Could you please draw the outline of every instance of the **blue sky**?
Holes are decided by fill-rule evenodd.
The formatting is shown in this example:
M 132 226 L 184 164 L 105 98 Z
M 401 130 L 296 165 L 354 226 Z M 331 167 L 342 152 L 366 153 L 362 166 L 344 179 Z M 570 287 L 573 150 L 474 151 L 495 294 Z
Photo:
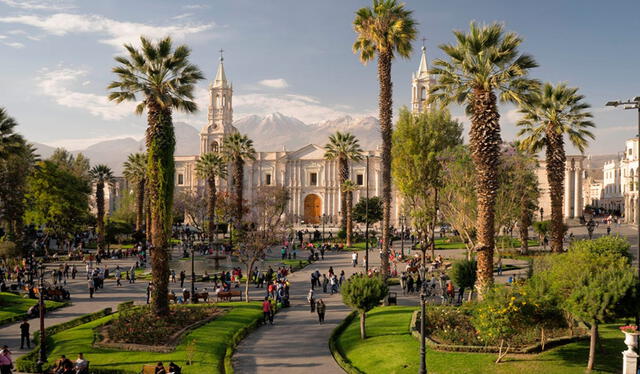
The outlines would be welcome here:
M 371 4 L 367 1 L 237 0 L 229 1 L 169 0 L 0 0 L 0 102 L 20 123 L 19 131 L 33 141 L 79 149 L 97 141 L 127 135 L 142 137 L 145 119 L 131 115 L 132 105 L 117 106 L 106 101 L 106 86 L 113 77 L 110 70 L 123 42 L 135 41 L 141 33 L 154 37 L 171 34 L 178 43 L 187 43 L 193 50 L 192 60 L 205 72 L 208 81 L 215 75 L 220 49 L 224 49 L 227 75 L 234 85 L 235 118 L 278 111 L 310 123 L 332 119 L 347 114 L 358 116 L 376 114 L 377 86 L 374 63 L 363 67 L 350 50 L 355 36 L 351 26 L 355 9 Z M 414 11 L 422 36 L 426 37 L 429 61 L 442 56 L 436 45 L 453 41 L 451 29 L 466 29 L 470 20 L 485 22 L 499 21 L 525 38 L 521 50 L 534 55 L 541 66 L 531 73 L 540 80 L 555 82 L 564 81 L 580 88 L 592 105 L 598 129 L 589 153 L 614 153 L 623 148 L 623 139 L 636 135 L 636 112 L 606 109 L 602 104 L 608 100 L 640 95 L 639 49 L 635 37 L 640 29 L 640 1 L 471 1 L 430 1 L 407 1 L 407 7 Z M 395 109 L 410 102 L 410 75 L 418 66 L 420 41 L 412 59 L 395 61 L 393 68 Z M 502 108 L 503 138 L 513 139 L 516 111 L 509 106 Z M 204 124 L 206 109 L 198 114 L 176 118 L 200 128 Z M 207 82 L 202 81 L 198 89 L 200 108 L 205 109 Z M 452 108 L 455 114 L 461 115 L 460 108 Z

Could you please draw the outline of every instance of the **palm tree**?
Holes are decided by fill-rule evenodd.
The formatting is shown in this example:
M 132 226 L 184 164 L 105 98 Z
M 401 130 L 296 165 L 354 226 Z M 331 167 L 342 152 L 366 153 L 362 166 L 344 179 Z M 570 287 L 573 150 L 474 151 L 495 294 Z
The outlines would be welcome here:
M 379 115 L 382 144 L 381 156 L 382 162 L 382 178 L 383 224 L 382 228 L 383 248 L 382 265 L 384 277 L 389 275 L 389 251 L 391 204 L 391 158 L 392 136 L 392 90 L 391 71 L 392 61 L 396 54 L 401 57 L 409 58 L 412 51 L 412 42 L 417 34 L 416 23 L 412 17 L 412 12 L 404 8 L 404 4 L 400 4 L 395 0 L 374 0 L 372 6 L 359 9 L 356 14 L 353 24 L 357 37 L 353 47 L 354 53 L 359 53 L 360 61 L 365 64 L 370 61 L 377 55 L 378 59 L 377 64 L 379 87 Z
M 501 141 L 496 92 L 502 101 L 521 103 L 530 88 L 537 86 L 538 82 L 527 77 L 528 71 L 538 65 L 531 56 L 519 53 L 518 48 L 522 40 L 516 33 L 504 33 L 502 25 L 496 23 L 486 26 L 479 26 L 472 21 L 469 33 L 453 31 L 458 44 L 446 44 L 439 46 L 449 57 L 449 61 L 435 60 L 431 72 L 437 79 L 430 96 L 430 102 L 440 101 L 443 106 L 454 102 L 466 105 L 467 114 L 471 116 L 470 146 L 476 171 L 477 211 L 477 242 L 476 246 L 478 267 L 477 282 L 478 294 L 480 298 L 493 283 L 493 255 L 495 244 L 494 220 L 495 212 L 495 199 L 498 186 L 497 177 Z
M 175 165 L 173 157 L 175 146 L 175 135 L 172 119 L 172 111 L 176 110 L 188 113 L 195 112 L 197 108 L 193 93 L 196 81 L 205 78 L 199 68 L 189 62 L 190 50 L 187 46 L 183 45 L 173 49 L 171 37 L 166 38 L 154 43 L 141 36 L 141 47 L 137 48 L 129 44 L 125 45 L 129 57 L 119 56 L 115 58 L 119 65 L 112 69 L 118 78 L 107 87 L 111 90 L 108 98 L 118 103 L 125 101 L 137 101 L 136 114 L 142 114 L 146 109 L 148 126 L 146 132 L 147 162 L 147 176 L 146 182 L 151 214 L 150 234 L 152 247 L 150 251 L 152 263 L 153 291 L 153 313 L 158 316 L 166 316 L 169 311 L 167 296 L 168 292 L 169 267 L 167 250 L 171 231 Z
M 224 157 L 227 162 L 231 163 L 232 171 L 232 184 L 234 189 L 235 199 L 235 206 L 233 210 L 234 222 L 235 229 L 242 229 L 243 205 L 243 188 L 244 166 L 245 161 L 250 160 L 255 160 L 256 152 L 253 145 L 253 141 L 245 135 L 238 133 L 234 133 L 224 138 L 223 143 L 223 147 Z
M 129 155 L 127 161 L 125 161 L 123 173 L 124 177 L 131 183 L 135 185 L 136 195 L 136 231 L 142 232 L 144 213 L 146 175 L 147 165 L 147 155 L 144 153 L 134 153 Z
M 352 212 L 353 206 L 353 191 L 357 191 L 357 186 L 350 180 L 345 180 L 341 185 L 341 190 L 345 198 L 345 203 L 344 208 L 346 212 L 345 216 L 346 218 L 346 226 L 345 230 L 346 234 L 346 246 L 349 247 L 351 246 L 351 241 L 353 226 Z
M 562 244 L 565 231 L 563 220 L 563 202 L 566 156 L 564 145 L 566 135 L 570 143 L 582 152 L 588 144 L 588 139 L 594 139 L 594 135 L 588 130 L 596 126 L 591 120 L 592 114 L 588 111 L 589 105 L 583 101 L 584 96 L 578 93 L 578 88 L 568 87 L 564 82 L 555 86 L 546 82 L 543 87 L 532 95 L 529 103 L 522 108 L 521 113 L 525 116 L 517 123 L 521 128 L 518 135 L 525 136 L 521 143 L 521 147 L 531 152 L 540 152 L 544 147 L 546 154 L 546 165 L 547 177 L 550 188 L 551 206 L 551 250 L 555 252 L 562 252 Z
M 216 234 L 216 222 L 215 215 L 217 191 L 216 184 L 216 178 L 227 178 L 227 166 L 223 157 L 218 153 L 210 152 L 202 155 L 196 162 L 196 172 L 198 176 L 206 181 L 209 197 L 208 201 L 207 214 L 209 218 L 208 228 L 209 234 L 209 241 L 212 242 Z M 216 257 L 216 261 L 218 261 L 217 256 Z
M 8 156 L 21 151 L 25 143 L 22 136 L 14 132 L 15 127 L 17 126 L 17 122 L 7 114 L 4 108 L 0 108 L 0 160 L 6 160 Z
M 362 153 L 363 151 L 360 146 L 359 141 L 354 135 L 348 132 L 342 133 L 338 131 L 334 134 L 329 136 L 329 142 L 325 146 L 325 151 L 324 158 L 328 160 L 338 160 L 339 180 L 339 185 L 342 186 L 349 178 L 349 161 L 359 161 L 363 158 Z M 347 224 L 346 213 L 341 216 L 341 229 L 346 231 Z M 341 196 L 341 204 L 343 210 L 346 206 L 346 198 L 344 192 Z
M 95 183 L 97 214 L 97 225 L 96 225 L 98 237 L 98 249 L 103 249 L 105 240 L 104 215 L 105 217 L 105 195 L 104 191 L 105 185 L 112 186 L 115 180 L 111 169 L 107 165 L 99 164 L 90 169 L 89 173 L 91 180 Z

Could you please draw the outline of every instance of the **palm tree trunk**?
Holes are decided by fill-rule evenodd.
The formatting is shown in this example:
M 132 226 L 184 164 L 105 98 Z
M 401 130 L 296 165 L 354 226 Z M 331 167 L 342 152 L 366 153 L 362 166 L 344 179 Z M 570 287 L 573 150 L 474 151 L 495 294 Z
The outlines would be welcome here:
M 168 300 L 168 283 L 169 277 L 168 246 L 170 237 L 172 221 L 172 202 L 173 198 L 175 166 L 173 156 L 175 145 L 175 136 L 170 111 L 161 109 L 152 104 L 148 109 L 147 147 L 148 153 L 148 180 L 151 215 L 151 241 L 153 248 L 150 249 L 153 282 L 154 286 L 152 293 L 152 310 L 156 316 L 167 316 L 169 311 Z
M 566 156 L 564 150 L 564 141 L 562 136 L 554 133 L 552 127 L 547 130 L 547 137 L 548 143 L 546 149 L 546 155 L 547 163 L 546 167 L 548 182 L 550 187 L 551 209 L 551 239 L 550 244 L 552 252 L 561 252 L 564 233 L 563 210 L 564 186 Z
M 378 74 L 380 90 L 379 95 L 379 112 L 380 128 L 382 140 L 381 160 L 382 166 L 382 180 L 383 184 L 382 189 L 383 213 L 382 238 L 382 256 L 381 261 L 382 273 L 385 279 L 389 276 L 389 254 L 391 203 L 391 167 L 392 127 L 392 94 L 391 65 L 392 55 L 390 51 L 385 52 L 381 52 L 378 57 Z
M 104 245 L 105 236 L 104 229 L 105 231 L 104 222 L 104 183 L 99 181 L 96 185 L 96 194 L 97 216 L 97 225 L 96 225 L 98 237 L 98 241 L 97 245 L 98 249 L 103 249 Z
M 338 157 L 339 171 L 339 186 L 343 186 L 344 183 L 349 177 L 348 161 L 347 161 L 346 157 Z M 349 192 L 345 192 L 340 189 L 341 209 L 342 209 L 341 220 L 341 230 L 346 232 L 347 228 L 347 200 L 346 196 Z
M 353 229 L 352 214 L 352 207 L 353 191 L 347 191 L 342 195 L 346 195 L 346 246 L 349 247 L 352 245 L 352 233 Z
M 147 181 L 145 184 L 145 221 L 145 231 L 146 241 L 150 244 L 152 240 L 151 229 L 151 206 L 150 199 L 149 184 Z
M 519 233 L 521 244 L 521 254 L 528 254 L 528 230 L 531 223 L 531 212 L 524 206 L 521 211 L 521 215 L 519 225 L 518 224 L 519 229 Z
M 243 207 L 243 182 L 244 166 L 244 162 L 242 158 L 238 158 L 234 161 L 233 174 L 233 184 L 235 192 L 235 199 L 236 197 L 235 206 L 235 228 L 240 231 L 242 227 Z
M 145 179 L 141 178 L 138 184 L 136 192 L 137 196 L 136 197 L 136 231 L 140 232 L 142 231 L 144 212 L 144 208 L 145 186 Z
M 477 242 L 476 246 L 477 258 L 477 281 L 478 297 L 480 300 L 493 283 L 493 257 L 495 245 L 495 201 L 498 184 L 497 171 L 499 162 L 501 139 L 500 135 L 499 114 L 497 109 L 495 93 L 477 87 L 472 94 L 472 109 L 470 137 L 470 146 L 476 171 L 477 211 Z

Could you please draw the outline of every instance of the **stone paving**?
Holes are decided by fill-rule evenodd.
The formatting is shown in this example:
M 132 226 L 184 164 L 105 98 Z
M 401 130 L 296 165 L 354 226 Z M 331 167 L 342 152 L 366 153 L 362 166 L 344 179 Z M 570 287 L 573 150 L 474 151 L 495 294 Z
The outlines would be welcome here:
M 356 269 L 351 266 L 350 253 L 331 253 L 325 254 L 325 259 L 291 275 L 291 308 L 283 309 L 276 317 L 273 326 L 263 326 L 244 339 L 234 357 L 234 366 L 239 373 L 300 373 L 304 372 L 343 373 L 332 357 L 328 347 L 328 338 L 334 327 L 348 314 L 349 310 L 341 301 L 340 295 L 315 294 L 324 299 L 327 305 L 326 322 L 320 326 L 317 321 L 317 314 L 310 313 L 306 298 L 310 285 L 310 273 L 316 269 L 325 274 L 331 265 L 338 274 L 344 269 L 347 277 L 356 271 L 362 271 L 361 263 Z M 137 303 L 144 303 L 146 296 L 145 290 L 147 282 L 140 280 L 133 284 L 123 281 L 123 287 L 116 287 L 113 278 L 105 282 L 105 288 L 97 293 L 93 300 L 88 297 L 86 279 L 84 275 L 84 265 L 78 264 L 79 274 L 75 281 L 70 281 L 68 287 L 72 294 L 72 306 L 47 313 L 46 326 L 51 326 L 106 307 L 114 307 L 124 301 L 133 300 Z M 19 322 L 0 327 L 0 343 L 9 345 L 14 359 L 27 352 L 19 349 Z M 612 234 L 618 233 L 629 238 L 632 243 L 637 243 L 637 229 L 634 225 L 612 225 Z M 391 289 L 399 293 L 398 304 L 403 305 L 418 305 L 417 295 L 402 296 L 398 285 Z M 205 268 L 213 275 L 211 262 L 196 256 L 196 272 L 200 275 Z M 459 258 L 464 257 L 464 250 L 437 250 L 444 257 Z M 183 269 L 190 273 L 190 261 L 179 260 L 172 263 L 177 273 Z M 129 267 L 134 260 L 109 261 L 103 261 L 112 271 L 117 263 L 122 267 Z M 522 274 L 525 270 L 506 271 L 500 276 L 496 276 L 496 282 L 503 283 L 513 274 Z M 586 227 L 570 227 L 577 239 L 586 238 L 587 234 Z M 370 267 L 379 267 L 378 249 L 370 251 Z M 264 290 L 251 287 L 250 296 L 255 299 L 264 295 Z M 600 225 L 595 232 L 595 237 L 606 234 L 606 226 Z M 524 265 L 522 261 L 504 259 L 503 264 Z M 30 321 L 32 333 L 39 328 L 38 320 L 34 319 Z M 264 262 L 263 267 L 272 266 L 277 269 L 277 262 Z M 637 244 L 632 244 L 632 252 L 637 259 Z M 178 292 L 179 286 L 172 282 L 169 286 Z M 275 259 L 278 251 L 274 250 L 270 256 L 271 260 Z M 228 268 L 236 264 L 222 262 Z M 191 287 L 188 278 L 184 287 Z M 360 263 L 365 252 L 360 251 Z M 198 288 L 207 286 L 198 282 Z

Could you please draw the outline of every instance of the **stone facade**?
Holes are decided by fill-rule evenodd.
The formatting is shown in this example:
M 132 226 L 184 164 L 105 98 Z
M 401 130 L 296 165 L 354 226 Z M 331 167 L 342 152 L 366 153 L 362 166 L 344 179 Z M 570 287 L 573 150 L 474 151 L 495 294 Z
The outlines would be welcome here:
M 310 144 L 294 151 L 257 151 L 256 161 L 248 161 L 245 166 L 244 183 L 244 198 L 251 204 L 261 186 L 279 186 L 287 188 L 292 195 L 286 211 L 289 220 L 294 224 L 317 224 L 324 218 L 326 225 L 338 224 L 341 213 L 339 181 L 337 162 L 325 160 L 323 146 Z M 233 87 L 227 80 L 222 57 L 221 58 L 216 77 L 209 87 L 208 122 L 200 131 L 200 154 L 212 151 L 220 153 L 223 138 L 227 135 L 238 131 L 233 125 Z M 364 152 L 369 161 L 368 172 L 365 161 L 350 163 L 350 178 L 359 188 L 354 194 L 354 202 L 365 196 L 368 187 L 370 197 L 381 195 L 382 186 L 380 150 L 369 150 Z M 575 218 L 581 216 L 584 203 L 582 188 L 584 174 L 582 164 L 585 156 L 567 156 L 566 186 L 564 212 L 565 218 Z M 417 113 L 428 109 L 427 98 L 429 90 L 434 81 L 429 75 L 427 68 L 426 51 L 423 46 L 419 69 L 412 75 L 412 112 Z M 178 189 L 195 189 L 204 187 L 204 182 L 198 179 L 195 172 L 195 163 L 199 156 L 175 156 L 176 166 L 175 182 Z M 537 171 L 541 193 L 539 207 L 543 208 L 545 217 L 549 218 L 551 211 L 545 164 L 543 160 Z M 398 226 L 400 214 L 400 199 L 395 190 L 392 195 L 392 225 Z M 229 181 L 218 181 L 221 190 L 230 188 Z M 317 139 L 323 142 L 327 139 Z

